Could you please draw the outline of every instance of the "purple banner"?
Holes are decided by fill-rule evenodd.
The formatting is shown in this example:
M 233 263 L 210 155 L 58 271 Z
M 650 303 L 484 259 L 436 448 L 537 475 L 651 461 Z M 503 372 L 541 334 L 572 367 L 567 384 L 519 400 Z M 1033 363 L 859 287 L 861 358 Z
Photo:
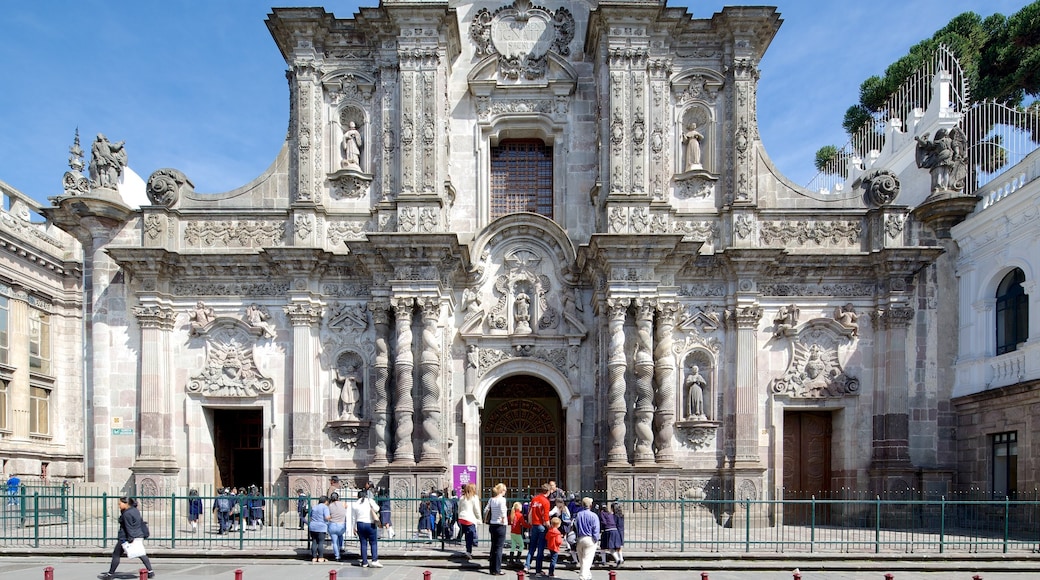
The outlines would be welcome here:
M 464 485 L 470 483 L 477 484 L 477 468 L 473 465 L 453 465 L 453 488 L 455 489 L 457 497 L 461 497 L 461 490 Z

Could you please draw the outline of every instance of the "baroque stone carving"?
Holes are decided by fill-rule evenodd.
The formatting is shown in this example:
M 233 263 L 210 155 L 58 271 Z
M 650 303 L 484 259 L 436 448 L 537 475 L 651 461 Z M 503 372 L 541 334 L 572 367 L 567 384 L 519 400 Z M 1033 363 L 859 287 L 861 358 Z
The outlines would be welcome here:
M 372 177 L 362 173 L 358 169 L 346 168 L 338 171 L 328 176 L 331 187 L 331 194 L 334 199 L 358 199 L 363 197 L 368 194 L 370 185 L 372 181 Z
M 245 221 L 223 220 L 221 221 L 196 221 L 188 223 L 185 227 L 184 240 L 189 245 L 240 247 L 275 246 L 284 244 L 286 233 L 286 223 L 282 221 L 265 221 L 251 220 Z
M 869 206 L 878 207 L 891 203 L 899 195 L 900 187 L 898 176 L 893 172 L 886 169 L 872 169 L 852 183 L 854 188 L 863 187 L 864 191 L 864 200 Z
M 764 222 L 761 227 L 760 235 L 763 243 L 768 244 L 779 242 L 787 246 L 794 244 L 805 245 L 811 242 L 816 245 L 822 245 L 826 243 L 835 244 L 855 245 L 859 243 L 862 226 L 861 222 L 845 220 L 833 221 L 824 221 L 809 220 L 793 222 Z
M 569 10 L 561 8 L 554 12 L 540 6 L 534 5 L 528 0 L 516 0 L 513 4 L 500 8 L 492 13 L 486 7 L 478 11 L 470 25 L 469 36 L 476 46 L 476 55 L 481 56 L 499 54 L 499 74 L 510 79 L 524 78 L 531 80 L 544 76 L 547 69 L 547 55 L 550 50 L 563 56 L 571 54 L 569 46 L 575 35 L 575 20 Z
M 90 189 L 90 180 L 81 174 L 85 166 L 83 159 L 84 152 L 81 147 L 78 127 L 75 132 L 74 142 L 69 151 L 70 155 L 68 163 L 71 170 L 66 172 L 63 177 L 64 195 L 80 195 L 88 193 Z
M 933 140 L 929 140 L 928 132 L 914 139 L 917 143 L 915 153 L 917 167 L 929 169 L 931 177 L 931 192 L 961 192 L 965 188 L 967 173 L 967 137 L 958 126 L 948 130 L 944 128 L 937 131 Z
M 675 428 L 681 443 L 685 446 L 696 451 L 708 448 L 714 440 L 720 423 L 715 421 L 680 421 L 675 423 Z
M 193 191 L 194 185 L 181 171 L 170 168 L 163 168 L 152 173 L 148 179 L 146 193 L 152 204 L 170 207 L 176 204 L 182 192 L 188 192 Z
M 676 178 L 676 196 L 681 199 L 687 199 L 691 198 L 700 199 L 710 198 L 714 195 L 716 178 L 706 174 L 699 173 L 688 177 L 684 176 Z
M 774 393 L 797 398 L 820 398 L 837 397 L 857 393 L 859 389 L 859 380 L 846 374 L 840 364 L 836 345 L 828 345 L 807 340 L 796 342 L 794 346 L 794 354 L 787 370 L 783 376 L 773 381 L 772 389 Z
M 100 132 L 91 146 L 91 157 L 89 167 L 89 174 L 91 182 L 94 187 L 116 189 L 124 169 L 127 165 L 127 158 L 124 141 L 112 143 Z
M 269 378 L 263 377 L 255 364 L 251 337 L 245 330 L 235 327 L 222 327 L 207 333 L 207 354 L 205 368 L 198 374 L 190 378 L 186 389 L 188 393 L 214 397 L 255 397 L 259 395 L 269 395 L 273 393 L 273 381 Z

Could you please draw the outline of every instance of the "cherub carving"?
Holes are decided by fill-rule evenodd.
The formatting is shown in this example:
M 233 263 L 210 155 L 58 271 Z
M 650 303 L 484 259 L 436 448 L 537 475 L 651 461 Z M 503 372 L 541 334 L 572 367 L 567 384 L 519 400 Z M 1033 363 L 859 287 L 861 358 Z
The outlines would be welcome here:
M 215 315 L 213 309 L 200 300 L 189 314 L 191 322 L 190 327 L 190 334 L 194 336 L 202 333 L 203 329 L 211 323 L 215 319 Z
M 275 338 L 276 334 L 276 330 L 273 324 L 269 322 L 271 316 L 265 307 L 261 306 L 257 303 L 253 303 L 246 309 L 246 319 L 249 326 L 261 329 L 263 336 L 267 338 Z
M 851 329 L 852 336 L 858 336 L 858 318 L 861 316 L 855 310 L 854 306 L 850 303 L 849 303 L 842 307 L 836 307 L 834 317 L 836 321 L 847 328 Z
M 794 328 L 797 324 L 798 318 L 800 311 L 797 305 L 793 304 L 786 306 L 781 306 L 773 321 L 775 325 L 774 336 L 782 336 L 786 330 Z

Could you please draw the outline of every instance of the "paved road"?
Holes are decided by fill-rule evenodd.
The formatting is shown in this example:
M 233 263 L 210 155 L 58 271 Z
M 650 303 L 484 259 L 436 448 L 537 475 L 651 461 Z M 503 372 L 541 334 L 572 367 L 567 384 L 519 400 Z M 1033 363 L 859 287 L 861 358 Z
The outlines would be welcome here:
M 709 580 L 794 580 L 793 566 L 800 566 L 800 580 L 885 580 L 885 573 L 892 573 L 894 580 L 971 580 L 976 574 L 984 580 L 1035 580 L 1040 577 L 1040 560 L 949 560 L 934 558 L 911 560 L 753 560 L 651 560 L 641 563 L 632 554 L 612 579 L 608 569 L 593 570 L 593 580 L 700 580 L 702 572 L 707 572 Z M 478 580 L 489 577 L 486 566 L 467 566 L 453 559 L 422 559 L 398 557 L 387 554 L 382 560 L 385 565 L 382 569 L 362 569 L 355 563 L 316 563 L 292 558 L 263 558 L 247 555 L 237 557 L 195 558 L 156 556 L 153 560 L 157 578 L 215 580 L 234 580 L 236 568 L 242 570 L 242 580 L 328 580 L 334 570 L 338 579 L 423 580 L 425 571 L 430 571 L 430 580 Z M 44 578 L 44 567 L 52 566 L 54 580 L 89 580 L 107 569 L 108 558 L 96 557 L 29 554 L 24 556 L 0 556 L 0 580 L 31 580 Z M 134 580 L 138 578 L 139 561 L 123 560 L 117 579 Z M 556 576 L 562 580 L 577 580 L 576 571 L 558 569 Z M 517 572 L 510 571 L 503 579 L 517 580 Z

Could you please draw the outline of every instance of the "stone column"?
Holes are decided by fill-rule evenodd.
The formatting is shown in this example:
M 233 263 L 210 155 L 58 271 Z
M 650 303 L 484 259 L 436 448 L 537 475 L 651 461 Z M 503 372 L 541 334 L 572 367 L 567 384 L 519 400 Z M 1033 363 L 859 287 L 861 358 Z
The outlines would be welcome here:
M 373 316 L 375 338 L 374 336 L 375 357 L 373 372 L 371 402 L 372 408 L 371 447 L 374 453 L 372 467 L 383 467 L 388 465 L 387 445 L 388 431 L 388 407 L 389 357 L 389 304 L 381 302 L 374 302 L 369 304 L 369 308 Z
M 314 156 L 320 156 L 322 137 L 322 124 L 319 111 L 314 102 L 321 100 L 321 88 L 315 62 L 308 56 L 295 62 L 289 72 L 290 90 L 291 122 L 296 123 L 291 134 L 295 136 L 290 141 L 290 155 L 295 154 L 295 183 L 291 180 L 292 198 L 295 203 L 320 203 L 320 193 L 315 186 Z
M 412 441 L 414 405 L 412 396 L 413 378 L 412 330 L 411 330 L 414 302 L 414 298 L 403 298 L 395 301 L 393 305 L 396 318 L 396 348 L 394 365 L 395 381 L 394 411 L 396 423 L 395 448 L 393 454 L 393 465 L 398 466 L 415 465 Z
M 731 66 L 734 96 L 733 105 L 734 109 L 733 114 L 736 124 L 732 138 L 734 147 L 733 182 L 734 186 L 731 201 L 735 204 L 757 204 L 757 191 L 754 180 L 755 153 L 754 142 L 757 137 L 753 124 L 756 117 L 756 87 L 759 74 L 756 58 L 749 56 L 734 56 Z
M 914 309 L 904 306 L 892 306 L 885 310 L 879 310 L 875 315 L 875 326 L 883 337 L 883 342 L 879 349 L 880 357 L 878 367 L 881 372 L 881 388 L 876 390 L 873 423 L 873 468 L 909 467 L 909 389 L 907 351 L 907 327 L 914 317 Z
M 441 441 L 440 425 L 441 417 L 440 361 L 441 357 L 440 332 L 438 326 L 441 309 L 439 300 L 427 297 L 422 304 L 422 319 L 423 323 L 422 340 L 422 350 L 420 356 L 420 379 L 423 440 L 420 458 L 420 462 L 425 465 L 439 465 L 443 462 L 440 449 Z
M 173 448 L 173 436 L 171 406 L 171 381 L 173 377 L 169 336 L 176 318 L 176 313 L 169 307 L 157 305 L 136 306 L 133 310 L 141 328 L 140 369 L 139 452 L 132 469 L 138 479 L 144 474 L 153 475 L 175 474 L 178 470 Z
M 636 349 L 634 357 L 635 392 L 634 409 L 634 456 L 636 465 L 649 465 L 655 462 L 653 447 L 654 392 L 653 385 L 654 366 L 653 355 L 653 319 L 656 305 L 651 300 L 637 299 L 635 303 L 636 309 Z
M 624 350 L 625 339 L 624 326 L 630 299 L 611 299 L 606 300 L 609 317 L 608 378 L 608 387 L 607 396 L 609 437 L 608 464 L 615 466 L 628 465 L 628 454 L 625 445 L 626 427 L 625 422 L 626 408 L 625 395 L 627 387 L 625 378 L 627 363 Z
M 737 342 L 735 414 L 736 429 L 735 438 L 735 463 L 759 463 L 758 413 L 757 362 L 758 349 L 757 338 L 757 330 L 762 314 L 762 308 L 756 305 L 739 308 L 736 314 L 737 332 Z
M 680 307 L 674 302 L 658 304 L 655 349 L 654 353 L 655 379 L 655 438 L 656 459 L 658 463 L 670 463 L 674 461 L 673 448 L 676 403 L 675 390 L 675 360 L 672 352 L 674 328 Z
M 291 444 L 289 464 L 292 468 L 313 469 L 324 469 L 320 440 L 322 428 L 321 400 L 315 387 L 318 383 L 316 359 L 318 348 L 317 330 L 323 314 L 319 306 L 304 302 L 288 304 L 284 309 L 292 327 L 292 410 Z

